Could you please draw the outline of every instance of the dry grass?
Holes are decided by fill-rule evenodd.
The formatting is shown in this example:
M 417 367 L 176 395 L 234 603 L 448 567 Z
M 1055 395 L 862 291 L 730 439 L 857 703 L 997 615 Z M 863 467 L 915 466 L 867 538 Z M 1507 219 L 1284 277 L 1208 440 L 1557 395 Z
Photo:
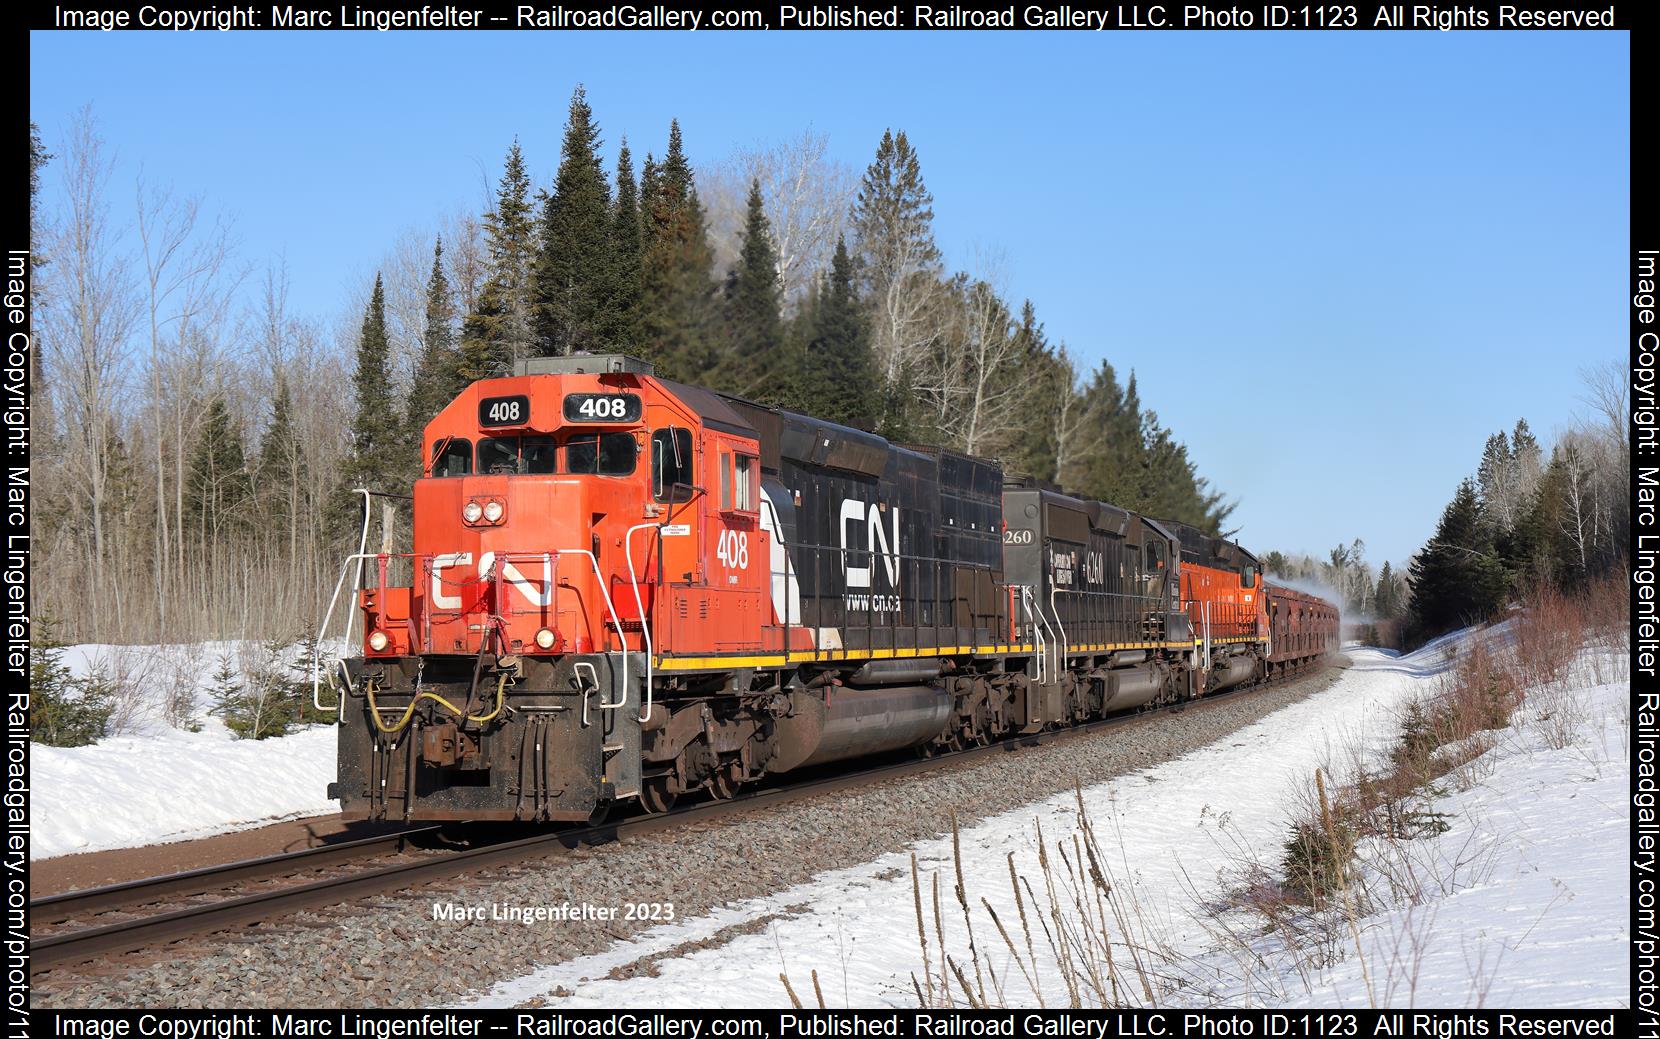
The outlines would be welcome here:
M 965 882 L 959 832 L 953 817 L 953 917 L 960 916 L 966 950 L 961 956 L 949 953 L 939 871 L 929 873 L 927 885 L 912 855 L 913 898 L 922 968 L 911 980 L 920 1007 L 986 1009 L 1034 1003 L 1039 1007 L 1106 1008 L 1157 1006 L 1177 982 L 1168 950 L 1153 932 L 1131 885 L 1118 885 L 1078 788 L 1074 832 L 1067 838 L 1051 838 L 1035 823 L 1036 871 L 1023 870 L 1012 852 L 1007 855 L 1010 902 L 1000 912 L 987 897 L 972 895 Z M 996 939 L 976 933 L 974 902 L 990 921 Z
M 1208 929 L 1239 963 L 1242 976 L 1272 975 L 1258 941 L 1266 936 L 1292 963 L 1309 991 L 1318 972 L 1353 953 L 1374 1005 L 1412 998 L 1437 900 L 1489 878 L 1498 847 L 1481 842 L 1475 829 L 1434 809 L 1449 784 L 1467 790 L 1491 775 L 1500 740 L 1531 731 L 1547 747 L 1561 749 L 1582 740 L 1591 717 L 1583 687 L 1617 667 L 1599 650 L 1624 631 L 1624 585 L 1605 580 L 1574 597 L 1546 591 L 1514 616 L 1498 645 L 1477 641 L 1447 656 L 1449 666 L 1430 695 L 1405 704 L 1397 737 L 1380 763 L 1358 740 L 1343 749 L 1343 768 L 1318 770 L 1292 810 L 1291 829 L 1277 870 L 1246 859 L 1234 864 L 1235 884 Z M 1370 946 L 1381 962 L 1368 964 L 1357 921 L 1385 903 L 1403 909 L 1403 924 Z M 1498 964 L 1477 964 L 1473 980 L 1484 993 Z M 1423 841 L 1452 832 L 1455 824 L 1468 835 L 1464 841 Z M 1344 774 L 1343 784 L 1327 790 L 1326 775 Z

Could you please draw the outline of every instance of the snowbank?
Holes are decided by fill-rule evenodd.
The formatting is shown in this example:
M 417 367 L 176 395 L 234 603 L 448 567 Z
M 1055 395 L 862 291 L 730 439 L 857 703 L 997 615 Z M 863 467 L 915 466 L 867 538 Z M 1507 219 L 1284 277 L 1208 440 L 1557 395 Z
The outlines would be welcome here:
M 1427 808 L 1442 814 L 1449 828 L 1438 836 L 1404 843 L 1414 876 L 1429 888 L 1360 921 L 1366 971 L 1352 949 L 1306 986 L 1280 956 L 1281 974 L 1273 985 L 1289 999 L 1319 1005 L 1368 1006 L 1371 999 L 1385 1006 L 1547 1008 L 1627 1006 L 1630 1000 L 1629 913 L 1626 854 L 1629 842 L 1627 682 L 1594 684 L 1593 671 L 1610 678 L 1619 666 L 1614 653 L 1586 650 L 1579 659 L 1573 710 L 1583 711 L 1583 728 L 1571 746 L 1555 747 L 1535 720 L 1543 708 L 1530 702 L 1520 725 L 1506 731 L 1481 764 L 1493 772 L 1475 786 L 1436 797 Z M 1392 886 L 1380 875 L 1364 878 L 1380 896 Z
M 323 795 L 336 773 L 334 727 L 313 726 L 292 735 L 259 741 L 237 740 L 223 729 L 108 738 L 92 746 L 73 748 L 31 746 L 32 798 L 30 859 L 198 838 L 297 817 L 338 812 L 338 802 Z
M 89 746 L 68 748 L 31 744 L 31 859 L 198 838 L 292 818 L 337 812 L 339 803 L 323 795 L 335 776 L 335 732 L 332 726 L 311 726 L 284 737 L 256 741 L 236 739 L 208 709 L 213 674 L 227 661 L 233 669 L 258 656 L 257 644 L 223 642 L 189 646 L 126 646 L 80 645 L 66 648 L 61 661 L 79 678 L 95 669 L 120 677 L 128 690 L 113 719 L 118 733 Z M 185 685 L 195 688 L 198 707 L 193 722 L 201 731 L 187 732 L 168 723 L 167 699 Z

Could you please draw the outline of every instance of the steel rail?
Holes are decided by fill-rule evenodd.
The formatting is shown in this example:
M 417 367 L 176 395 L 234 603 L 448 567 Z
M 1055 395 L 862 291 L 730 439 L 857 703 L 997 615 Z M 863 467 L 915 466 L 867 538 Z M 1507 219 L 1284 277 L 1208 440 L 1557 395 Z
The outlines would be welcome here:
M 31 923 L 58 923 L 87 915 L 140 907 L 168 898 L 204 893 L 231 884 L 267 879 L 302 871 L 335 865 L 374 854 L 385 846 L 400 844 L 416 836 L 435 834 L 442 827 L 431 825 L 290 852 L 52 895 L 29 901 Z

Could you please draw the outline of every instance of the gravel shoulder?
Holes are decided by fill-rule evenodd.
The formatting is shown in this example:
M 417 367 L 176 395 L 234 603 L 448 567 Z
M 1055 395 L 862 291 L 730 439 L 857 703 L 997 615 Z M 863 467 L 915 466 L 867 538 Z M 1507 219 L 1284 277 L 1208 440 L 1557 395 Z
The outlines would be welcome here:
M 41 977 L 31 1000 L 39 1007 L 425 1006 L 454 1001 L 541 966 L 595 953 L 656 922 L 623 920 L 626 904 L 673 902 L 677 918 L 700 915 L 716 906 L 778 892 L 825 871 L 855 865 L 949 831 L 952 811 L 966 824 L 1083 784 L 1096 783 L 1183 755 L 1332 685 L 1342 673 L 1337 668 L 1179 713 L 1154 713 L 1130 725 L 846 792 L 483 872 L 478 877 L 289 917 L 235 936 L 221 935 L 174 945 L 163 960 L 151 953 Z M 519 922 L 490 918 L 494 906 L 585 907 L 604 918 Z M 436 919 L 451 904 L 476 910 L 483 919 Z

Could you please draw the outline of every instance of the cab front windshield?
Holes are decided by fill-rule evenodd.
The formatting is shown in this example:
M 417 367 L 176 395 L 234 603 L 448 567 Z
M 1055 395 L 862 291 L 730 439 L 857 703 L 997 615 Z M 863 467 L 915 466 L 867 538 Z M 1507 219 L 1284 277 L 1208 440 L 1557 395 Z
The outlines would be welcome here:
M 458 438 L 445 438 L 434 445 L 432 475 L 439 478 L 472 475 L 546 475 L 553 474 L 627 476 L 635 471 L 639 446 L 630 432 L 604 432 L 600 433 L 572 433 L 559 440 L 548 435 L 498 436 L 479 439 L 475 452 L 470 441 Z

